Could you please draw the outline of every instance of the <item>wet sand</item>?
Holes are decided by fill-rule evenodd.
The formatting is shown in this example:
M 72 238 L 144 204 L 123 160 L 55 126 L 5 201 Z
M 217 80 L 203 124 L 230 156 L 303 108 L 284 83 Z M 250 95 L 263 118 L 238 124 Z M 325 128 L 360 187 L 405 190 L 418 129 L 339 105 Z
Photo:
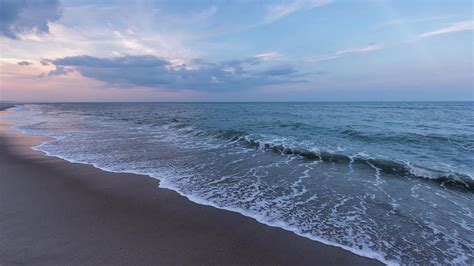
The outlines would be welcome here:
M 326 245 L 298 236 L 291 232 L 261 224 L 252 219 L 236 213 L 196 204 L 170 190 L 159 188 L 159 181 L 147 176 L 111 173 L 87 165 L 72 163 L 33 151 L 29 148 L 40 143 L 45 138 L 28 136 L 8 129 L 6 121 L 0 117 L 0 265 L 32 264 L 37 265 L 148 265 L 152 264 L 169 265 L 355 265 L 374 265 L 380 262 L 358 256 L 339 248 Z

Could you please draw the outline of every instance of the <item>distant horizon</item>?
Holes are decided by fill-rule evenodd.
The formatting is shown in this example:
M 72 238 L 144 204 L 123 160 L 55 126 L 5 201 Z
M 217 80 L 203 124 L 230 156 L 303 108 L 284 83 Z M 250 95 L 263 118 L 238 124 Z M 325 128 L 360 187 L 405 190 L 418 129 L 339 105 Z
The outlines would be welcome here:
M 474 100 L 447 100 L 443 101 L 439 100 L 395 100 L 365 101 L 361 100 L 359 101 L 287 101 L 281 100 L 283 101 L 57 101 L 53 102 L 43 101 L 31 101 L 27 102 L 17 101 L 0 101 L 0 103 L 25 104 L 37 104 L 68 103 L 393 103 L 414 102 L 418 102 L 437 103 L 435 102 L 444 103 L 451 103 L 474 102 Z

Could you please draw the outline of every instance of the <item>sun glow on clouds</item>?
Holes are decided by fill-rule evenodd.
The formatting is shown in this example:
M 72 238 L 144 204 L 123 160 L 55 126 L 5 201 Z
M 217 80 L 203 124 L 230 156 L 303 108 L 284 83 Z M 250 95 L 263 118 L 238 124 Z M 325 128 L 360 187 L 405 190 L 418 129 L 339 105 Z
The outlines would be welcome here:
M 49 102 L 62 101 L 144 101 L 143 95 L 147 96 L 146 101 L 178 101 L 184 99 L 192 99 L 197 97 L 201 97 L 205 99 L 205 93 L 186 90 L 177 91 L 136 86 L 133 90 L 122 89 L 124 88 L 110 86 L 104 82 L 84 77 L 77 72 L 68 73 L 67 76 L 38 77 L 39 69 L 33 72 L 30 67 L 24 67 L 18 70 L 11 66 L 13 73 L 3 72 L 0 75 L 1 82 L 0 99 L 6 101 L 33 101 Z
M 101 56 L 127 55 L 150 54 L 165 57 L 176 57 L 189 58 L 193 53 L 189 50 L 182 48 L 179 41 L 170 37 L 159 35 L 155 35 L 151 37 L 143 38 L 137 33 L 123 32 L 109 28 L 84 29 L 78 28 L 70 28 L 57 23 L 52 23 L 50 26 L 50 34 L 40 35 L 28 34 L 30 35 L 23 35 L 24 39 L 20 42 L 6 39 L 2 45 L 3 52 L 13 56 L 33 58 L 37 60 L 41 58 L 54 58 L 86 54 L 90 55 Z

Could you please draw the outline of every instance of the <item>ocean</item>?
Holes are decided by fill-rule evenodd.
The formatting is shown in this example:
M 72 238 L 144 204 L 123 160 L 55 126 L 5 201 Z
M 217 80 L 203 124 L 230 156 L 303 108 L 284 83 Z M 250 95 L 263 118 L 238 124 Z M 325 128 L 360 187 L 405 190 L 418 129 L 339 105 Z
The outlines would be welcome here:
M 304 237 L 343 248 L 359 255 L 377 259 L 387 264 L 441 264 L 474 265 L 474 102 L 356 102 L 322 103 L 85 103 L 25 104 L 12 109 L 16 129 L 28 134 L 50 136 L 54 139 L 43 143 L 33 149 L 70 161 L 90 164 L 107 171 L 143 174 L 159 179 L 161 187 L 174 190 L 197 203 L 237 212 L 253 218 L 262 223 L 286 229 Z

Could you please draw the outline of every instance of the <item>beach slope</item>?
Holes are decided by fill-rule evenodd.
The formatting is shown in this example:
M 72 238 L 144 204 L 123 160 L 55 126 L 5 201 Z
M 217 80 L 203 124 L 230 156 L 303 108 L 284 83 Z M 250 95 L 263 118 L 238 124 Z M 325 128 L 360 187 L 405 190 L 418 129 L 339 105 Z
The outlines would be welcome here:
M 106 172 L 87 165 L 71 163 L 30 150 L 31 145 L 38 144 L 41 138 L 26 136 L 8 129 L 2 120 L 0 146 L 0 264 L 68 265 L 129 264 L 137 265 L 161 264 L 197 264 L 214 265 L 218 264 L 311 265 L 374 265 L 380 262 L 358 256 L 339 248 L 328 246 L 296 235 L 290 232 L 261 224 L 252 219 L 239 214 L 193 203 L 173 191 L 158 188 L 160 182 L 147 176 Z

